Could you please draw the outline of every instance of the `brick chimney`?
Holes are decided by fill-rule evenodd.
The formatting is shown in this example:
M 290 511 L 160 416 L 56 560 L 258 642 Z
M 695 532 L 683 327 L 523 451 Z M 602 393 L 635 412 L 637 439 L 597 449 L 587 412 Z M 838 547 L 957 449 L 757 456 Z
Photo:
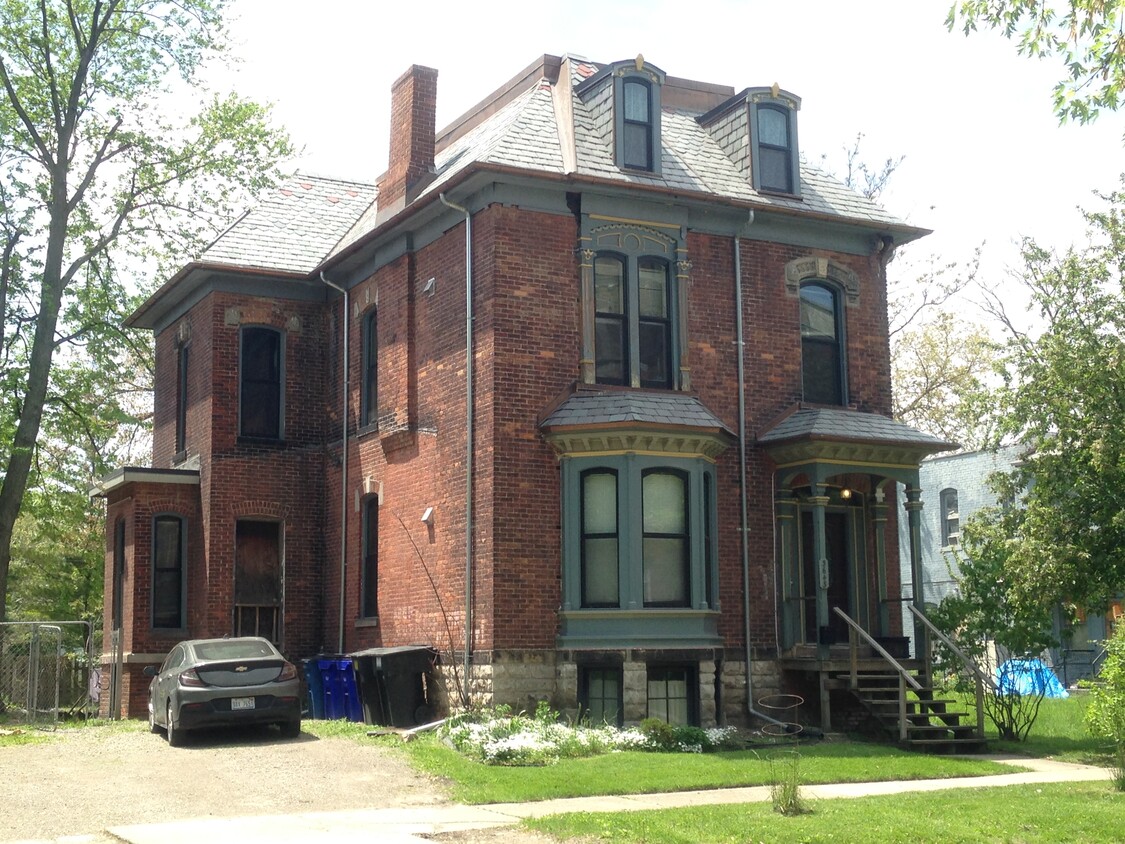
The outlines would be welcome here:
M 414 64 L 392 85 L 392 103 L 388 168 L 379 189 L 378 203 L 381 216 L 383 211 L 402 208 L 413 197 L 411 193 L 418 183 L 433 172 L 435 151 L 437 70 Z

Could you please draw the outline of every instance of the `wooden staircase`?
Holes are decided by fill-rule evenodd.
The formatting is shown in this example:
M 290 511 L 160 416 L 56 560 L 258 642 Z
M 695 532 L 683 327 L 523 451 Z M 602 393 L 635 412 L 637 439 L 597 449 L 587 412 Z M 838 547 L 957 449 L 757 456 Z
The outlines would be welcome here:
M 941 697 L 927 680 L 927 672 L 914 660 L 897 660 L 839 608 L 832 609 L 847 622 L 850 632 L 850 670 L 837 672 L 828 680 L 832 687 L 846 689 L 871 718 L 880 733 L 902 746 L 934 753 L 966 753 L 983 752 L 986 748 L 983 730 L 982 682 L 985 678 L 970 663 L 969 668 L 975 671 L 977 681 L 975 713 L 958 708 L 960 702 L 954 699 Z M 945 638 L 921 613 L 913 609 L 917 624 L 925 624 L 934 633 Z M 875 658 L 859 660 L 860 644 L 868 647 Z
M 902 746 L 934 753 L 972 753 L 985 751 L 985 741 L 978 728 L 975 714 L 958 707 L 958 700 L 939 697 L 931 686 L 924 685 L 921 677 L 912 672 L 907 672 L 918 684 L 917 688 L 906 682 L 900 683 L 900 677 L 897 671 L 875 671 L 855 675 L 855 686 L 848 671 L 837 677 L 840 687 L 846 688 L 868 714 L 881 734 Z

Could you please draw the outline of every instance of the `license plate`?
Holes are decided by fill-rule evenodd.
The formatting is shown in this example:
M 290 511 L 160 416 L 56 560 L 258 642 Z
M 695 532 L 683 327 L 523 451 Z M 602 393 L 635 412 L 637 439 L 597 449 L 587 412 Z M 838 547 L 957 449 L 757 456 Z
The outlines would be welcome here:
M 231 698 L 231 710 L 250 710 L 255 708 L 255 698 L 251 697 L 245 698 Z

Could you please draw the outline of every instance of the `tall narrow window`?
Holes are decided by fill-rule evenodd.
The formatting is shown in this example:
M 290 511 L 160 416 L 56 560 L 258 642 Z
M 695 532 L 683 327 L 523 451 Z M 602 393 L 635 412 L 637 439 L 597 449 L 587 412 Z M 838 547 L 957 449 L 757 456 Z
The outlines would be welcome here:
M 612 471 L 587 471 L 582 476 L 582 535 L 581 539 L 582 557 L 582 606 L 587 607 L 615 607 L 619 605 L 619 551 L 617 485 L 617 473 Z
M 638 262 L 639 325 L 638 330 L 640 381 L 642 387 L 670 388 L 672 384 L 672 329 L 669 272 L 669 265 L 662 260 L 651 258 L 641 258 Z
M 376 310 L 371 310 L 365 317 L 362 324 L 363 336 L 363 358 L 362 362 L 363 370 L 361 405 L 361 425 L 374 425 L 377 421 L 378 408 L 377 403 L 377 375 L 378 359 Z
M 188 399 L 188 375 L 189 353 L 190 347 L 186 344 L 178 345 L 177 363 L 177 392 L 175 442 L 175 452 L 180 455 L 186 450 L 186 434 Z
M 375 618 L 378 614 L 378 545 L 379 523 L 379 499 L 376 494 L 365 499 L 363 514 L 363 555 L 361 575 L 361 616 L 365 618 Z
M 640 79 L 626 79 L 622 85 L 624 110 L 623 121 L 622 166 L 649 171 L 653 170 L 653 140 L 654 132 L 650 94 L 651 89 L 648 83 Z
M 126 522 L 124 518 L 120 518 L 115 522 L 114 535 L 114 558 L 112 594 L 113 598 L 113 608 L 112 619 L 113 629 L 117 630 L 122 627 L 123 619 L 124 578 L 125 574 L 126 550 Z
M 703 484 L 703 529 L 705 593 L 704 597 L 710 609 L 714 609 L 717 603 L 714 587 L 714 569 L 715 565 L 711 515 L 713 508 L 712 475 L 705 473 L 702 478 Z
M 802 345 L 802 371 L 804 400 L 811 403 L 835 405 L 844 405 L 844 371 L 842 333 L 839 310 L 839 298 L 834 289 L 818 282 L 802 285 L 800 292 L 800 325 Z
M 596 375 L 598 383 L 625 385 L 629 383 L 629 362 L 628 349 L 629 339 L 627 321 L 625 277 L 625 263 L 621 258 L 614 256 L 600 256 L 594 261 Z
M 236 523 L 234 588 L 235 610 L 235 635 L 263 636 L 276 643 L 280 641 L 280 609 L 282 601 L 282 567 L 281 548 L 282 526 L 279 522 L 239 519 Z
M 959 527 L 960 523 L 958 503 L 958 491 L 953 488 L 945 488 L 940 494 L 940 510 L 942 546 L 948 547 L 959 545 L 960 533 Z
M 777 106 L 760 105 L 757 110 L 758 163 L 760 168 L 758 186 L 763 189 L 793 194 L 793 150 L 789 125 L 789 110 Z
M 154 518 L 153 524 L 152 587 L 152 628 L 180 629 L 184 628 L 184 519 L 174 515 L 162 515 Z
M 258 327 L 247 327 L 242 330 L 241 347 L 241 385 L 240 406 L 241 432 L 242 436 L 274 439 L 281 439 L 281 334 L 273 329 Z
M 684 607 L 689 605 L 690 593 L 690 575 L 687 486 L 687 474 L 665 470 L 649 470 L 642 474 L 642 501 L 644 606 L 649 607 Z

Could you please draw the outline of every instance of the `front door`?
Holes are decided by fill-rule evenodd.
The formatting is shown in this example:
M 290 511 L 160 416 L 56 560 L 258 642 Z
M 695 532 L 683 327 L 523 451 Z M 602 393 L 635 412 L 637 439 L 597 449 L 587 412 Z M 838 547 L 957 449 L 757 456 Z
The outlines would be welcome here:
M 848 638 L 847 624 L 832 611 L 831 607 L 839 607 L 854 618 L 855 614 L 850 597 L 850 569 L 848 531 L 849 513 L 827 511 L 825 515 L 825 542 L 829 579 L 827 592 L 829 609 L 828 633 L 830 642 L 846 642 Z M 804 641 L 813 645 L 818 642 L 816 618 L 816 562 L 814 557 L 813 516 L 811 511 L 806 510 L 801 512 L 802 560 L 802 597 Z

